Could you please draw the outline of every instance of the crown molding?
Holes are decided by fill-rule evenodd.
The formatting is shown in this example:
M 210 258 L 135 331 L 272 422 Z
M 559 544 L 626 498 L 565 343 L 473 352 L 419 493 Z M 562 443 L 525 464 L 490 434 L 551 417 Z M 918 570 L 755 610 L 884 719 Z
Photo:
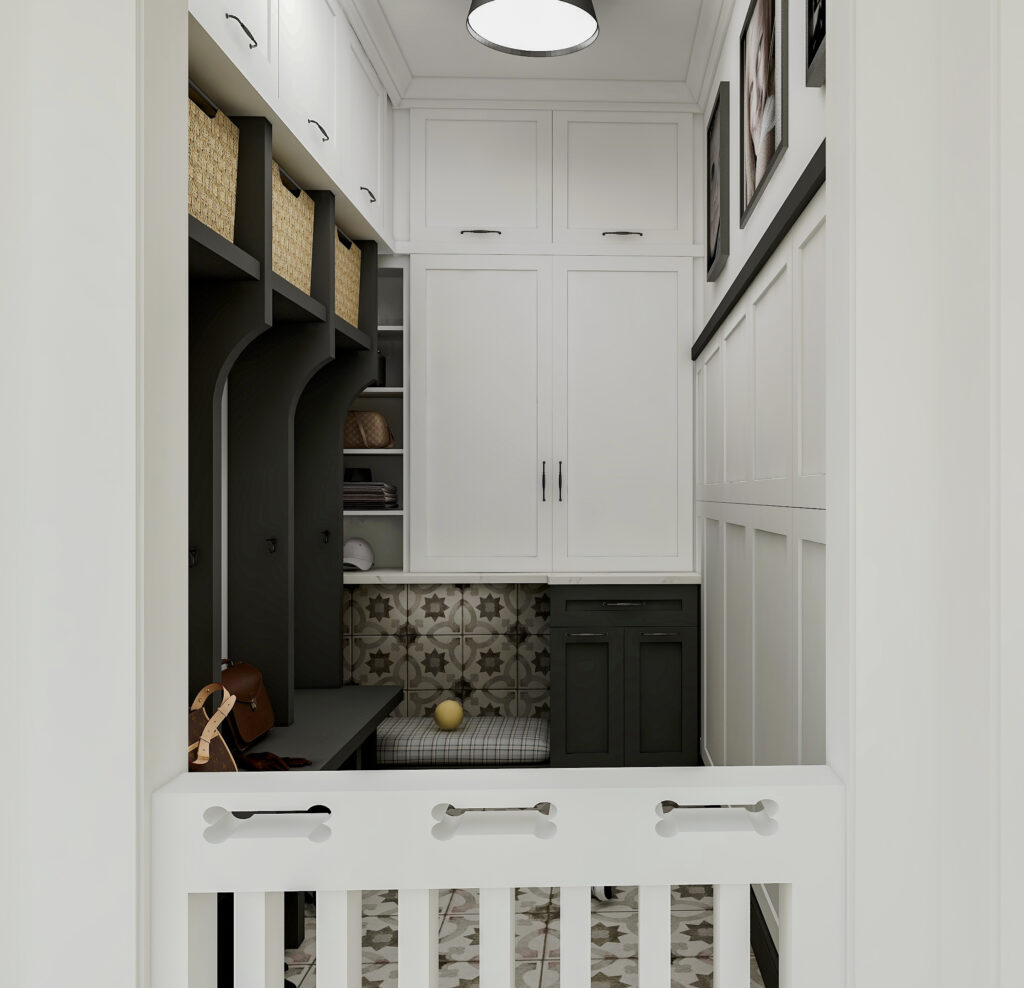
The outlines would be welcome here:
M 340 0 L 343 10 L 387 92 L 393 105 L 399 106 L 413 78 L 410 68 L 379 0 Z
M 687 82 L 705 113 L 713 93 L 717 91 L 717 71 L 735 6 L 736 0 L 722 0 L 718 7 L 718 17 L 714 24 L 705 24 L 704 16 L 709 6 L 706 2 L 702 8 L 695 45 L 695 52 L 697 39 L 705 40 L 706 44 L 703 50 L 707 52 L 707 58 L 698 69 L 691 58 Z
M 700 112 L 695 97 L 685 82 L 594 80 L 465 78 L 414 77 L 405 92 L 401 106 L 405 108 L 417 104 L 455 101 L 513 102 L 520 104 L 527 102 L 573 104 L 583 102 L 597 104 L 645 104 L 672 110 L 682 108 Z

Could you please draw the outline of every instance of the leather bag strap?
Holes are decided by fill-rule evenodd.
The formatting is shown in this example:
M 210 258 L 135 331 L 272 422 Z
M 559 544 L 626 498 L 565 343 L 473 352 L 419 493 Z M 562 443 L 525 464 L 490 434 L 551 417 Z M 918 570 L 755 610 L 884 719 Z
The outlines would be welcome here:
M 219 727 L 228 715 L 235 704 L 237 698 L 225 690 L 223 700 L 214 715 L 210 718 L 201 735 L 198 745 L 198 752 L 193 764 L 200 765 L 206 764 L 209 760 L 209 749 L 213 738 L 217 736 Z M 199 694 L 212 689 L 209 685 Z
M 362 418 L 357 412 L 355 418 L 355 422 L 363 442 L 363 448 L 369 449 L 370 447 L 368 437 L 363 425 Z
M 196 696 L 190 707 L 190 711 L 195 711 L 201 708 L 209 697 L 217 692 L 223 691 L 227 697 L 227 691 L 222 683 L 217 682 L 209 684 L 202 689 Z

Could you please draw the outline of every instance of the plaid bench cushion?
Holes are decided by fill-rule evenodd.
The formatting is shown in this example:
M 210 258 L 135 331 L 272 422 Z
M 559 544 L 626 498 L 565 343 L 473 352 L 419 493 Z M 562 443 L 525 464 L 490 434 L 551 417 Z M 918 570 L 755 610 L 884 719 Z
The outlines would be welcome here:
M 503 765 L 544 763 L 550 758 L 550 724 L 546 719 L 488 716 L 466 717 L 460 726 L 452 731 L 441 731 L 431 717 L 394 717 L 386 719 L 377 727 L 377 759 L 379 765 Z

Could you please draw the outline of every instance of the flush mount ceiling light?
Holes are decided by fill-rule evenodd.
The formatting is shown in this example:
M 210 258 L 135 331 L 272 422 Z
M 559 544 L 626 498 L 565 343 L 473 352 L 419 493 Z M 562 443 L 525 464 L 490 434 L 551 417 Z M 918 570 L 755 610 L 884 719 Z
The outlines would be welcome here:
M 565 55 L 584 49 L 597 39 L 599 28 L 592 0 L 472 0 L 467 20 L 468 31 L 479 42 L 497 50 L 514 55 L 540 57 Z

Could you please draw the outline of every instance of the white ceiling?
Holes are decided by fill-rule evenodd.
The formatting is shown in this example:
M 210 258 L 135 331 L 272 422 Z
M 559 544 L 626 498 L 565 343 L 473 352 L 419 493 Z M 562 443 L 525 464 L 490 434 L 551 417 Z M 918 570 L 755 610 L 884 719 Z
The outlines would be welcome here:
M 590 80 L 636 82 L 682 82 L 704 72 L 721 9 L 728 0 L 593 0 L 602 32 L 596 42 L 584 51 L 556 58 L 526 58 L 503 54 L 483 46 L 468 35 L 465 24 L 470 0 L 378 0 L 413 78 Z

